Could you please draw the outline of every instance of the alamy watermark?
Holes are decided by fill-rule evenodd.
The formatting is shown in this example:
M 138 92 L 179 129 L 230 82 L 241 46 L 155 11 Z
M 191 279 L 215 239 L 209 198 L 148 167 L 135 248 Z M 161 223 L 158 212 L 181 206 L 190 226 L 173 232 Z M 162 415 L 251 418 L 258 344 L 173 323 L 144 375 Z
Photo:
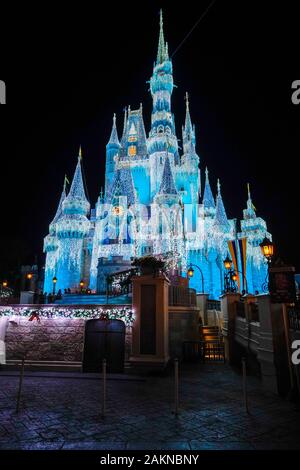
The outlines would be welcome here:
M 294 105 L 299 105 L 300 103 L 300 80 L 294 80 L 291 86 L 292 90 L 294 90 L 291 96 L 291 100 Z
M 6 104 L 6 86 L 4 81 L 0 80 L 0 104 Z
M 300 364 L 300 340 L 294 340 L 292 344 L 292 348 L 294 351 L 291 358 L 293 364 L 297 366 L 298 365 Z

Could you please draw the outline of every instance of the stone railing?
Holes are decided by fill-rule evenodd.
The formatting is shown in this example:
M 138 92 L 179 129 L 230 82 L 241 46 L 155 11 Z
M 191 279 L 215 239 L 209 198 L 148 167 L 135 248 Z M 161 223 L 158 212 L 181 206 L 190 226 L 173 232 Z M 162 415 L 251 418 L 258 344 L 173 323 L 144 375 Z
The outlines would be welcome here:
M 193 289 L 180 286 L 171 286 L 173 285 L 169 286 L 169 306 L 195 307 L 196 305 L 196 291 Z

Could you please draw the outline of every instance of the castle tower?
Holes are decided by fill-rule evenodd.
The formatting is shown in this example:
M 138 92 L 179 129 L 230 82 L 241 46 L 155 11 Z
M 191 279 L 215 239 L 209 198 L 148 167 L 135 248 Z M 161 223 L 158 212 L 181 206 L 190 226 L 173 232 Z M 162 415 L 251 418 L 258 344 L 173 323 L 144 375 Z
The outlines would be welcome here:
M 57 224 L 62 216 L 63 215 L 62 208 L 63 203 L 66 197 L 66 176 L 65 179 L 63 189 L 55 216 L 49 226 L 49 233 L 44 239 L 44 250 L 43 250 L 46 254 L 45 272 L 44 283 L 44 292 L 51 293 L 53 289 L 53 279 L 57 274 L 57 267 L 58 255 L 59 241 L 57 237 Z
M 106 156 L 105 187 L 107 191 L 112 181 L 114 173 L 115 167 L 115 157 L 119 154 L 121 146 L 119 140 L 116 125 L 116 116 L 114 113 L 113 118 L 113 124 L 109 141 L 106 147 Z
M 250 190 L 250 186 L 248 183 L 247 188 L 247 207 L 243 212 L 243 220 L 241 220 L 241 229 L 240 238 L 247 238 L 247 253 L 246 274 L 249 292 L 261 292 L 262 286 L 265 282 L 267 271 L 267 266 L 259 245 L 265 236 L 272 240 L 271 234 L 267 230 L 266 222 L 261 218 L 256 216 L 256 209 L 252 201 Z
M 57 269 L 57 289 L 71 288 L 72 289 L 78 289 L 80 281 L 83 275 L 83 268 L 84 264 L 83 249 L 84 239 L 88 236 L 90 229 L 90 222 L 87 217 L 90 209 L 90 205 L 87 199 L 84 187 L 82 174 L 81 161 L 82 157 L 80 148 L 78 161 L 69 193 L 62 203 L 62 214 L 56 225 L 56 231 L 59 242 L 59 253 Z
M 178 145 L 176 136 L 173 116 L 171 110 L 171 97 L 173 90 L 173 76 L 172 63 L 168 54 L 168 46 L 164 39 L 162 10 L 160 13 L 160 27 L 158 48 L 156 61 L 154 65 L 153 72 L 150 82 L 150 88 L 153 100 L 153 108 L 151 118 L 151 128 L 148 141 L 148 152 L 150 156 L 151 197 L 153 198 L 158 191 L 164 166 L 164 161 L 167 149 L 171 165 L 174 166 L 174 157 L 178 152 Z

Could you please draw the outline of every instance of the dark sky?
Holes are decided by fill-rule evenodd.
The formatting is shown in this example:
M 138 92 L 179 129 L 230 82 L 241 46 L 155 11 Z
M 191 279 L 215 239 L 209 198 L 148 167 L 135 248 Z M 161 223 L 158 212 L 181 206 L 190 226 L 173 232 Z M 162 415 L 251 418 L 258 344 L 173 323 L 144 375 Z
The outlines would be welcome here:
M 146 81 L 150 78 L 157 48 L 159 8 L 164 8 L 165 33 L 171 55 L 206 9 L 210 2 L 202 0 L 197 2 L 171 2 L 161 1 L 125 2 L 122 7 L 115 1 L 104 8 L 100 2 L 73 4 L 64 12 L 61 3 L 42 3 L 39 7 L 19 6 L 16 11 L 4 12 L 1 39 L 0 78 L 7 83 L 7 106 L 0 106 L 1 214 L 0 277 L 8 277 L 10 269 L 18 262 L 32 262 L 36 254 L 42 263 L 42 241 L 56 209 L 65 173 L 71 176 L 75 167 L 79 144 L 83 147 L 84 168 L 91 202 L 95 203 L 104 178 L 105 146 L 109 137 L 113 113 L 117 112 L 118 128 L 121 133 L 123 106 L 130 104 L 133 110 L 143 101 L 145 122 L 148 133 L 152 101 Z M 189 90 L 192 119 L 196 126 L 197 150 L 201 160 L 201 169 L 209 167 L 212 187 L 221 178 L 223 197 L 228 216 L 240 218 L 246 202 L 246 182 L 251 184 L 253 200 L 259 215 L 266 219 L 281 257 L 300 269 L 299 237 L 297 233 L 299 206 L 299 172 L 297 166 L 300 153 L 300 107 L 291 103 L 291 82 L 300 78 L 299 61 L 299 16 L 295 9 L 296 2 L 284 2 L 281 6 L 271 2 L 259 2 L 234 2 L 217 0 L 173 57 L 175 88 L 172 101 L 179 139 L 184 116 L 184 93 Z

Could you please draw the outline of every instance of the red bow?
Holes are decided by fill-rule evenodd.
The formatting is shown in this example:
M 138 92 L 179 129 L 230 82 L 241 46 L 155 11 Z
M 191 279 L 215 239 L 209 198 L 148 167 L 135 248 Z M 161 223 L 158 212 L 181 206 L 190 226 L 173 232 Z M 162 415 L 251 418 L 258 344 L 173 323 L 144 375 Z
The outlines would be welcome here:
M 29 321 L 33 321 L 35 318 L 39 323 L 40 321 L 39 313 L 35 312 L 33 312 L 30 317 L 29 320 Z

